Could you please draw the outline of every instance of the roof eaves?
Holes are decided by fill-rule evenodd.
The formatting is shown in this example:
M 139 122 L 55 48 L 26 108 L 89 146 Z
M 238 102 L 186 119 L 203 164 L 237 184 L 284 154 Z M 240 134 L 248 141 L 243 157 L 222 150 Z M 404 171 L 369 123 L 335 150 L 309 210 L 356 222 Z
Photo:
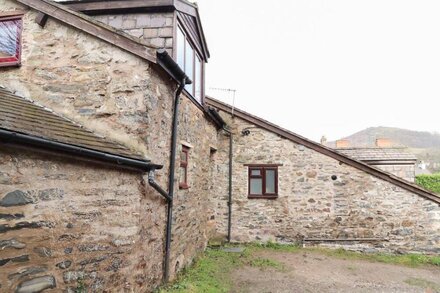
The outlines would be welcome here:
M 59 3 L 56 3 L 50 0 L 15 0 L 21 3 L 32 8 L 50 16 L 60 21 L 96 37 L 108 43 L 118 47 L 126 51 L 151 62 L 156 64 L 156 57 L 152 51 L 157 49 L 140 41 L 140 40 L 125 33 L 117 30 L 110 26 L 104 24 L 84 14 L 76 12 Z
M 234 115 L 242 119 L 258 126 L 266 130 L 277 134 L 296 143 L 301 144 L 322 154 L 326 155 L 346 164 L 363 171 L 373 176 L 393 184 L 411 192 L 413 192 L 436 203 L 440 204 L 440 198 L 439 196 L 416 185 L 400 178 L 392 174 L 342 154 L 328 147 L 322 145 L 292 132 L 276 125 L 263 119 L 236 108 L 234 108 Z M 232 109 L 232 107 L 225 103 L 207 96 L 205 102 L 209 105 L 229 113 Z
M 126 168 L 141 170 L 145 172 L 155 169 L 161 169 L 162 165 L 153 164 L 148 160 L 140 160 L 127 157 L 104 152 L 80 146 L 58 142 L 47 139 L 13 131 L 10 131 L 6 129 L 0 128 L 0 136 L 2 139 L 1 143 L 14 143 L 16 144 L 40 148 L 57 152 L 64 154 L 75 155 L 81 157 L 113 164 Z

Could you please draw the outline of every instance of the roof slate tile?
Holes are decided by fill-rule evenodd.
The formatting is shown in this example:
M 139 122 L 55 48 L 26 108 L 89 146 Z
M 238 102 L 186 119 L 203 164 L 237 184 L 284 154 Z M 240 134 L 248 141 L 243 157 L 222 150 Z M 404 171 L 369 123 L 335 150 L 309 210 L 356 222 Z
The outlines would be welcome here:
M 24 98 L 20 97 L 5 89 L 0 87 L 0 128 L 11 131 L 71 145 L 82 147 L 93 150 L 125 157 L 140 160 L 147 160 L 144 156 L 139 153 L 133 152 L 127 147 L 96 134 L 86 129 L 82 126 L 68 119 L 56 114 L 51 110 Z

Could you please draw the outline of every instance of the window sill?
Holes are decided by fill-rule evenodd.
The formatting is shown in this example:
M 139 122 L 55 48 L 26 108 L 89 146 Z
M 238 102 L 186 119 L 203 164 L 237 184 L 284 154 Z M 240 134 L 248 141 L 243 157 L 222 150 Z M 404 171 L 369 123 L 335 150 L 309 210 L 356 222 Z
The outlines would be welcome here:
M 278 195 L 248 195 L 248 199 L 277 199 L 278 197 Z
M 180 189 L 183 190 L 181 189 L 185 190 L 191 188 L 185 183 L 180 183 L 179 185 L 179 189 Z

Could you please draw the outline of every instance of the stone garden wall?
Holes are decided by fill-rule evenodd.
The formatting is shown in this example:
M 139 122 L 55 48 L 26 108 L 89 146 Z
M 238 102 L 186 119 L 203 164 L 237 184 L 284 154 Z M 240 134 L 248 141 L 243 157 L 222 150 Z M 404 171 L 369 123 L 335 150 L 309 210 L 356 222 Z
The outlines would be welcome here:
M 17 190 L 12 196 L 28 194 L 36 201 L 13 210 L 2 208 L 2 213 L 20 214 L 23 207 L 24 218 L 1 218 L 0 224 L 19 229 L 0 234 L 0 242 L 15 238 L 26 245 L 26 250 L 10 248 L 0 251 L 0 260 L 29 255 L 29 261 L 7 261 L 1 266 L 0 277 L 3 288 L 15 288 L 18 283 L 41 276 L 54 276 L 57 290 L 82 284 L 87 288 L 94 286 L 118 286 L 135 292 L 149 291 L 161 283 L 166 219 L 166 204 L 157 192 L 142 183 L 140 175 L 127 174 L 112 168 L 102 170 L 91 164 L 71 165 L 73 161 L 51 162 L 52 155 L 44 158 L 3 148 L 7 156 L 6 163 L 10 171 L 0 170 L 11 175 L 8 185 L 1 185 L 0 200 L 9 198 L 8 194 Z M 24 18 L 22 67 L 0 69 L 0 84 L 22 96 L 32 99 L 39 103 L 101 135 L 143 153 L 155 163 L 164 164 L 164 169 L 157 172 L 156 179 L 166 190 L 168 178 L 172 112 L 176 84 L 154 65 L 51 18 L 43 29 L 35 23 L 36 11 L 28 11 Z M 211 215 L 207 214 L 209 198 L 211 159 L 211 147 L 217 144 L 217 130 L 205 116 L 203 111 L 183 95 L 179 125 L 179 150 L 183 143 L 191 146 L 189 166 L 189 190 L 179 190 L 176 183 L 171 263 L 171 276 L 192 262 L 195 256 L 203 251 L 215 226 Z M 122 232 L 127 226 L 128 240 L 135 239 L 135 244 L 113 243 L 112 231 Z M 35 246 L 51 247 L 53 257 L 45 259 L 34 248 L 32 236 L 42 234 Z M 28 10 L 12 1 L 0 0 L 0 10 L 7 11 L 14 9 Z M 70 241 L 77 256 L 71 257 L 63 252 Z M 50 201 L 44 201 L 46 189 L 55 194 Z M 65 260 L 71 262 L 69 269 L 55 266 Z M 34 267 L 45 267 L 32 275 L 25 272 Z M 21 174 L 25 185 L 13 178 Z M 119 203 L 128 214 L 118 212 Z M 47 174 L 50 181 L 42 181 L 42 174 Z M 14 274 L 22 274 L 20 278 L 7 277 Z M 113 260 L 118 268 L 113 275 Z M 63 273 L 72 271 L 68 279 Z M 72 221 L 74 228 L 66 226 Z M 20 222 L 30 222 L 22 227 Z M 103 271 L 99 275 L 92 271 Z M 180 179 L 177 171 L 176 182 Z M 83 279 L 79 284 L 75 279 Z M 93 224 L 94 230 L 88 229 Z
M 330 246 L 341 246 L 352 249 L 367 251 L 440 253 L 440 208 L 438 204 L 368 174 L 315 151 L 257 127 L 237 117 L 231 119 L 230 115 L 220 112 L 232 127 L 234 134 L 233 200 L 232 233 L 233 241 L 239 242 L 262 241 L 275 241 L 284 243 L 299 242 L 309 245 L 319 244 Z M 277 199 L 248 199 L 248 168 L 244 164 L 279 164 L 279 194 Z M 216 212 L 217 230 L 220 235 L 226 235 L 227 227 L 227 189 L 222 182 L 213 193 L 213 204 Z M 227 139 L 225 138 L 219 154 L 224 157 L 218 159 L 219 166 L 214 170 L 213 178 L 227 178 Z M 242 136 L 241 131 L 247 127 L 250 131 L 249 136 Z M 337 239 L 351 239 L 344 242 Z M 333 181 L 332 176 L 338 178 Z

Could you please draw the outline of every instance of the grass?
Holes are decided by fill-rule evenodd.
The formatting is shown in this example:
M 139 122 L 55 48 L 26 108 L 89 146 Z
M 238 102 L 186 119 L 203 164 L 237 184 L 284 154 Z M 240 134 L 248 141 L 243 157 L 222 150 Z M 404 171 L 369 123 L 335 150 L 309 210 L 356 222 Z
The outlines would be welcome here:
M 440 266 L 440 256 L 431 256 L 416 254 L 411 254 L 397 255 L 376 253 L 368 254 L 361 253 L 357 252 L 347 251 L 343 249 L 332 250 L 317 248 L 311 248 L 306 250 L 317 251 L 328 256 L 345 259 L 362 260 L 391 264 L 402 265 L 410 267 L 417 267 L 425 265 L 429 265 Z
M 403 281 L 409 285 L 425 289 L 428 288 L 429 288 L 437 292 L 438 291 L 440 291 L 440 285 L 430 281 L 420 278 L 410 278 Z
M 253 243 L 244 245 L 245 249 L 243 253 L 236 253 L 226 252 L 220 249 L 216 249 L 208 248 L 206 252 L 195 262 L 193 266 L 182 272 L 175 282 L 158 290 L 159 293 L 175 293 L 182 292 L 195 293 L 204 292 L 209 293 L 226 292 L 230 292 L 232 285 L 231 274 L 234 270 L 244 266 L 256 267 L 263 270 L 272 269 L 280 271 L 285 271 L 285 266 L 281 263 L 271 259 L 258 257 L 256 254 L 260 251 L 275 251 L 292 253 L 303 252 L 314 252 L 341 259 L 362 260 L 415 267 L 426 265 L 431 265 L 440 266 L 440 256 L 429 256 L 412 254 L 404 255 L 372 254 L 365 254 L 356 252 L 352 252 L 341 249 L 334 250 L 319 248 L 301 248 L 296 245 L 284 245 L 272 243 L 260 244 Z M 416 280 L 411 280 L 407 281 L 416 284 Z

